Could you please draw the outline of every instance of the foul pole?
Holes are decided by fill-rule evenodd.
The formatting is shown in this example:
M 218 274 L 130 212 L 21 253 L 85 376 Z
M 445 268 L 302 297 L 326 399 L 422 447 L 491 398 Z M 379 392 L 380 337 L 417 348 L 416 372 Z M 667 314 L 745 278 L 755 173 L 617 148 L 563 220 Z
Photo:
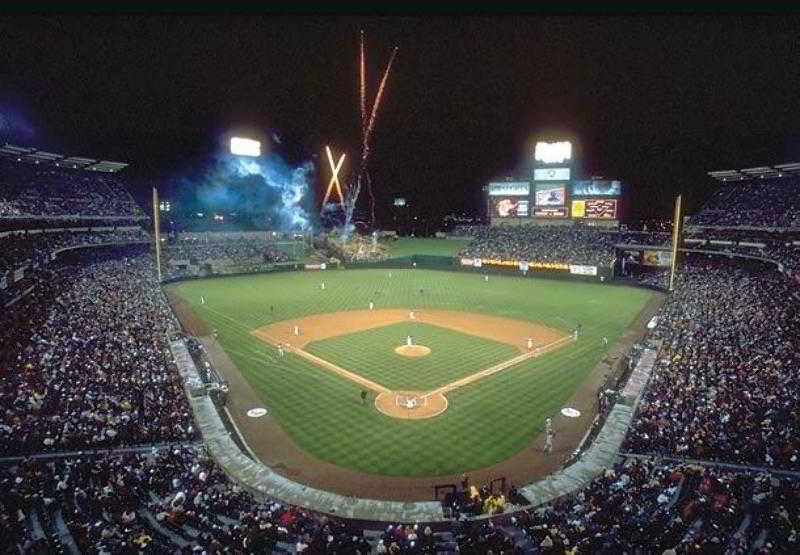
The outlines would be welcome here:
M 669 280 L 669 290 L 674 291 L 674 282 L 676 274 L 678 261 L 678 256 L 681 233 L 681 223 L 682 219 L 681 212 L 681 195 L 678 195 L 675 202 L 673 221 L 672 248 L 670 279 Z
M 153 186 L 153 211 L 154 233 L 156 260 L 157 277 L 159 284 L 162 280 L 161 263 L 161 251 L 160 224 L 159 199 L 157 189 Z

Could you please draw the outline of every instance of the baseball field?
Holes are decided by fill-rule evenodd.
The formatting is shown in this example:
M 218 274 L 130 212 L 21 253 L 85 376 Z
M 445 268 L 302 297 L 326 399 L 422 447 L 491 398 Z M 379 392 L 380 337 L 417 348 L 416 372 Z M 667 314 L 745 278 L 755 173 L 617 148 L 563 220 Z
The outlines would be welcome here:
M 171 295 L 180 297 L 199 321 L 197 334 L 217 335 L 215 339 L 247 382 L 254 399 L 301 450 L 332 465 L 372 475 L 400 477 L 442 476 L 489 467 L 530 448 L 544 426 L 545 417 L 557 415 L 597 368 L 599 362 L 631 326 L 652 298 L 652 292 L 640 289 L 581 282 L 514 277 L 406 268 L 402 269 L 355 269 L 280 273 L 188 281 L 172 286 Z M 575 341 L 572 332 L 579 324 L 583 332 Z

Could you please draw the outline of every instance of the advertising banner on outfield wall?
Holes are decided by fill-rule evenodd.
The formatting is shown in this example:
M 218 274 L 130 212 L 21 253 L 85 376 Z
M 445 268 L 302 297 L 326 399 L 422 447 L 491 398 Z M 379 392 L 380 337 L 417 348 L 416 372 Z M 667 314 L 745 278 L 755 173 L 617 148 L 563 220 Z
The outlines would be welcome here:
M 571 274 L 582 275 L 597 276 L 597 266 L 579 265 L 570 265 L 569 268 Z
M 305 264 L 304 267 L 305 270 L 325 270 L 327 266 L 326 263 L 317 263 L 315 264 Z
M 557 270 L 570 271 L 570 265 L 564 263 L 548 262 L 537 262 L 497 259 L 483 259 L 477 258 L 473 259 L 465 258 L 461 258 L 461 265 L 478 267 L 487 266 L 517 267 L 524 271 L 531 269 Z

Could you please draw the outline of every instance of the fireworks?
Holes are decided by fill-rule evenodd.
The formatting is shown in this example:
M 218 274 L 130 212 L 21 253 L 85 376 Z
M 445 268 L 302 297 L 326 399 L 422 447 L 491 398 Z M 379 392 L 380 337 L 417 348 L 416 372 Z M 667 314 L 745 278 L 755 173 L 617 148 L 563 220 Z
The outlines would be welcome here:
M 367 108 L 366 63 L 366 53 L 364 33 L 362 29 L 360 33 L 359 64 L 359 99 L 361 130 L 362 134 L 360 160 L 356 173 L 352 175 L 349 184 L 346 188 L 343 206 L 345 213 L 345 221 L 343 236 L 347 236 L 352 228 L 353 213 L 361 191 L 362 185 L 366 184 L 371 200 L 371 224 L 374 224 L 374 198 L 371 188 L 371 183 L 368 172 L 368 165 L 372 135 L 374 131 L 379 110 L 394 60 L 398 51 L 398 47 L 394 47 L 381 79 L 371 110 Z M 340 158 L 340 162 L 334 165 L 332 156 L 329 150 L 327 152 L 333 175 L 323 202 L 323 206 L 330 196 L 331 190 L 334 184 L 341 197 L 341 188 L 339 188 L 338 173 L 345 155 Z

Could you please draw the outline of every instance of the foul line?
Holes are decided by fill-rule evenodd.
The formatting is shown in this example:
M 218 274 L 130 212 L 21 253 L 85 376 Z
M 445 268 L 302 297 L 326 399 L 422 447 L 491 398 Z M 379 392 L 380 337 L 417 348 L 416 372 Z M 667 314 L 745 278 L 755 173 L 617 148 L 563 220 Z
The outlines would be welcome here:
M 381 393 L 392 393 L 392 390 L 337 365 L 314 355 L 299 348 L 290 345 L 286 349 L 318 365 L 328 369 L 346 378 L 372 390 Z
M 426 396 L 438 394 L 444 394 L 463 386 L 472 383 L 516 365 L 530 358 L 534 358 L 555 348 L 562 343 L 573 340 L 572 336 L 568 336 L 557 340 L 539 348 L 537 348 L 495 365 L 440 387 L 427 393 Z
M 426 398 L 438 394 L 442 395 L 463 386 L 475 382 L 516 365 L 530 358 L 534 358 L 552 350 L 564 343 L 574 340 L 572 336 L 566 336 L 548 344 L 517 356 L 480 371 L 474 373 L 421 395 Z M 286 345 L 287 350 L 316 364 L 376 392 L 390 394 L 397 392 L 335 364 L 294 346 Z M 265 335 L 259 336 L 264 339 L 275 340 Z

